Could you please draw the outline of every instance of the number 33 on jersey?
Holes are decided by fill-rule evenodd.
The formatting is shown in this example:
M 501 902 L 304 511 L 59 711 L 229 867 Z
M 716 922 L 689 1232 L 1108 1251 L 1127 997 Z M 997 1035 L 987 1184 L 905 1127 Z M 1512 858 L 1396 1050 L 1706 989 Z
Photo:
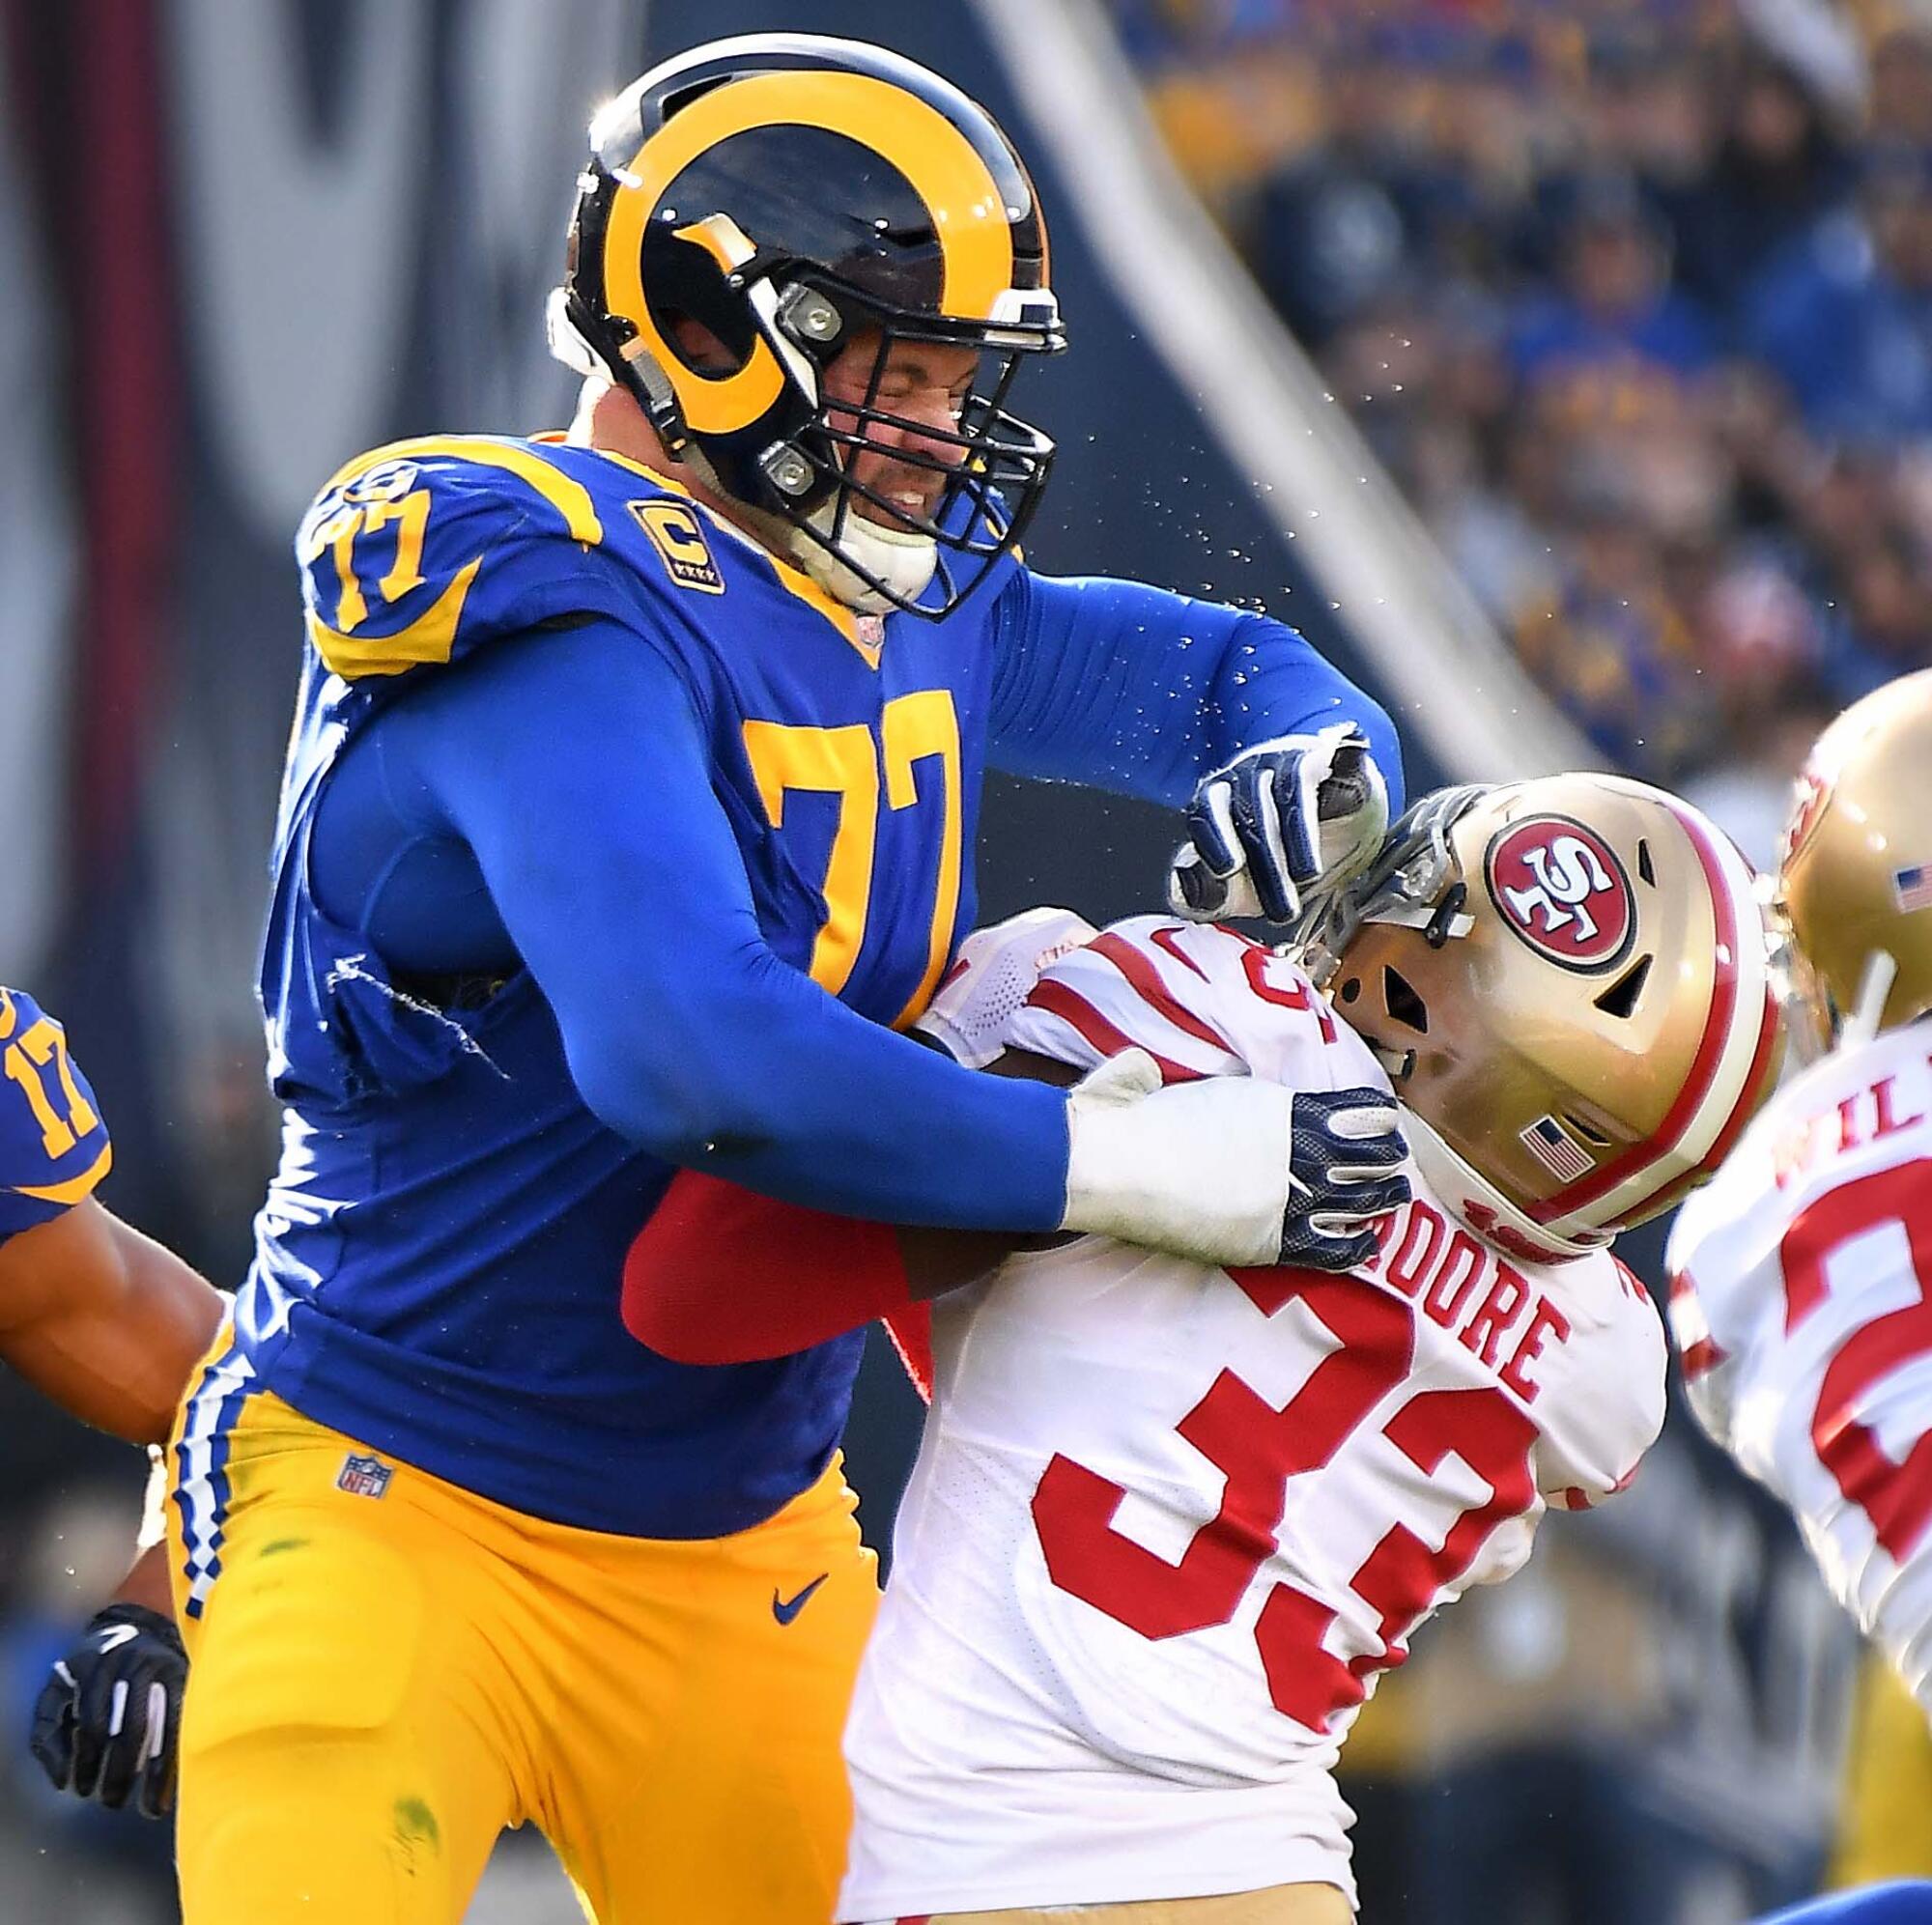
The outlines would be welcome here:
M 68 1055 L 64 1030 L 22 992 L 0 988 L 0 1240 L 56 1217 L 91 1193 L 111 1168 L 111 1146 L 91 1088 Z

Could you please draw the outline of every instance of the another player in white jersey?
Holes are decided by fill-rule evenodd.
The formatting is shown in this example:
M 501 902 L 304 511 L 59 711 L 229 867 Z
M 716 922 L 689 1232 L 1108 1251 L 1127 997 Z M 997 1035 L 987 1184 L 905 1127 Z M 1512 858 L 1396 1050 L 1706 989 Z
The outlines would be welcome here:
M 1405 820 L 1376 867 L 1335 909 L 1310 956 L 1334 1001 L 1293 961 L 1228 930 L 1142 918 L 1095 935 L 1071 918 L 982 933 L 923 1026 L 961 1058 L 1016 1073 L 1081 1074 L 1107 1061 L 1168 1080 L 1246 1073 L 1308 1091 L 1392 1085 L 1407 1102 L 1416 1190 L 1354 1273 L 1212 1270 L 1093 1237 L 1018 1255 L 933 1306 L 933 1409 L 895 1533 L 895 1564 L 846 1730 L 857 1814 L 839 1919 L 1031 1921 L 1057 1908 L 1101 1906 L 1109 1921 L 1346 1922 L 1354 1894 L 1335 1763 L 1357 1709 L 1435 1608 L 1520 1568 L 1546 1507 L 1587 1507 L 1627 1483 L 1663 1418 L 1665 1343 L 1652 1301 L 1605 1246 L 1712 1168 L 1768 1085 L 1778 1034 L 1748 869 L 1699 815 L 1659 792 L 1610 778 L 1577 777 L 1433 797 Z M 756 1248 L 720 1216 L 654 1254 L 723 1317 Z M 824 1220 L 759 1203 L 750 1218 L 809 1292 Z M 910 1294 L 919 1294 L 930 1253 L 899 1231 Z M 853 1237 L 861 1266 L 893 1231 Z
M 1792 998 L 1822 1055 L 1776 1095 L 1717 1178 L 1681 1215 L 1670 1241 L 1671 1315 L 1693 1411 L 1741 1466 L 1791 1506 L 1834 1593 L 1890 1656 L 1921 1704 L 1932 1713 L 1932 671 L 1891 682 L 1848 710 L 1820 739 L 1803 776 L 1775 887 L 1793 946 Z

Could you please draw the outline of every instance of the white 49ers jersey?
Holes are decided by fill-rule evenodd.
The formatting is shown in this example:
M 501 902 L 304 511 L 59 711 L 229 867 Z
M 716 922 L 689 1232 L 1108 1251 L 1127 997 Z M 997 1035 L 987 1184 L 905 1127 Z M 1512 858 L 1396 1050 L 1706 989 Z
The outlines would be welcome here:
M 1932 1712 L 1932 1025 L 1916 1024 L 1823 1059 L 1782 1089 L 1753 1123 L 1715 1181 L 1685 1205 L 1670 1241 L 1671 1316 L 1692 1408 L 1713 1438 L 1793 1510 L 1833 1591 L 1889 1654 L 1922 1705 Z
M 935 1305 L 935 1400 L 895 1530 L 894 1568 L 846 1733 L 857 1815 L 840 1919 L 868 1921 L 937 1912 L 1174 1898 L 1325 1881 L 1353 1895 L 1334 1761 L 1358 1708 L 1424 1618 L 1473 1583 L 1500 1581 L 1520 1567 L 1547 1504 L 1582 1508 L 1625 1484 L 1662 1422 L 1665 1340 L 1648 1294 L 1605 1253 L 1557 1268 L 1520 1263 L 1484 1245 L 1419 1188 L 1368 1266 L 1345 1277 L 1286 1268 L 1226 1273 L 1094 1238 L 1011 1259 L 993 1279 Z M 1369 1052 L 1287 960 L 1227 930 L 1145 919 L 1121 924 L 1050 965 L 1007 1032 L 1011 1044 L 1088 1066 L 1131 1042 L 1153 1052 L 1168 1076 L 1251 1072 L 1300 1090 L 1389 1085 Z

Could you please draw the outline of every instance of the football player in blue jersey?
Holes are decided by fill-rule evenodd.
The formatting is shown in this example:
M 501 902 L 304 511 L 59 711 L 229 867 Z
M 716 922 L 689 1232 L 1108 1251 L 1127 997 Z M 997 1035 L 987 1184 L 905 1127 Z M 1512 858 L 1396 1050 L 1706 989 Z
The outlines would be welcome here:
M 701 48 L 643 76 L 594 121 L 552 340 L 587 384 L 566 438 L 433 437 L 363 454 L 328 481 L 298 531 L 308 647 L 281 804 L 262 987 L 285 1141 L 245 1285 L 188 1392 L 175 1431 L 170 1528 L 176 1600 L 195 1668 L 183 1729 L 179 1859 L 188 1922 L 458 1918 L 499 1827 L 533 1819 L 553 1840 L 595 1918 L 810 1925 L 830 1915 L 847 1816 L 838 1733 L 876 1588 L 836 1457 L 860 1342 L 728 1370 L 680 1367 L 627 1340 L 618 1314 L 623 1253 L 680 1164 L 845 1213 L 902 1223 L 1111 1233 L 1221 1262 L 1347 1264 L 1363 1226 L 1406 1197 L 1394 1129 L 1361 1145 L 1346 1184 L 1306 1154 L 1332 1102 L 1243 1079 L 1159 1090 L 1114 1069 L 1071 1090 L 973 1077 L 905 1038 L 972 920 L 979 793 L 988 764 L 1192 807 L 1173 892 L 1192 911 L 1280 915 L 1378 847 L 1400 769 L 1387 719 L 1283 625 L 1127 581 L 1040 577 L 1018 554 L 1053 449 L 1006 407 L 1015 368 L 1063 345 L 1035 189 L 984 110 L 912 62 L 849 42 L 760 35 Z
M 22 992 L 0 988 L 0 1360 L 74 1416 L 133 1444 L 156 1446 L 167 1436 L 185 1382 L 220 1321 L 220 1295 L 172 1255 L 111 1216 L 93 1196 L 113 1161 L 109 1137 L 92 1089 L 68 1053 L 64 1030 Z M 115 1809 L 131 1801 L 152 1816 L 171 1802 L 176 1730 L 186 1660 L 169 1612 L 166 1569 L 157 1546 L 141 1558 L 119 1595 L 58 1667 L 36 1712 L 31 1746 L 56 1786 Z

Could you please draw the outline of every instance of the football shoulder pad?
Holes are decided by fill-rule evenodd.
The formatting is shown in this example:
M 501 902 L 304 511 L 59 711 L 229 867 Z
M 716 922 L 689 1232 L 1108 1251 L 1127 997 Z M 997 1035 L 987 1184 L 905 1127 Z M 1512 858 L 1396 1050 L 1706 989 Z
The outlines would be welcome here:
M 0 1240 L 56 1217 L 91 1194 L 111 1168 L 111 1144 L 93 1090 L 77 1065 L 69 1059 L 63 1028 L 22 992 L 0 988 Z
M 1115 923 L 1083 946 L 1049 962 L 1008 1032 L 1008 1042 L 1088 1068 L 1132 1045 L 1150 1051 L 1169 1084 L 1204 1076 L 1251 1074 L 1292 1089 L 1315 1090 L 1387 1086 L 1385 1073 L 1292 958 L 1228 928 L 1160 917 L 1137 917 Z
M 297 539 L 307 637 L 327 667 L 348 681 L 448 664 L 488 638 L 574 614 L 603 614 L 635 623 L 639 606 L 637 586 L 606 552 L 603 510 L 563 451 L 511 438 L 456 435 L 395 442 L 359 456 L 331 477 L 301 521 Z

